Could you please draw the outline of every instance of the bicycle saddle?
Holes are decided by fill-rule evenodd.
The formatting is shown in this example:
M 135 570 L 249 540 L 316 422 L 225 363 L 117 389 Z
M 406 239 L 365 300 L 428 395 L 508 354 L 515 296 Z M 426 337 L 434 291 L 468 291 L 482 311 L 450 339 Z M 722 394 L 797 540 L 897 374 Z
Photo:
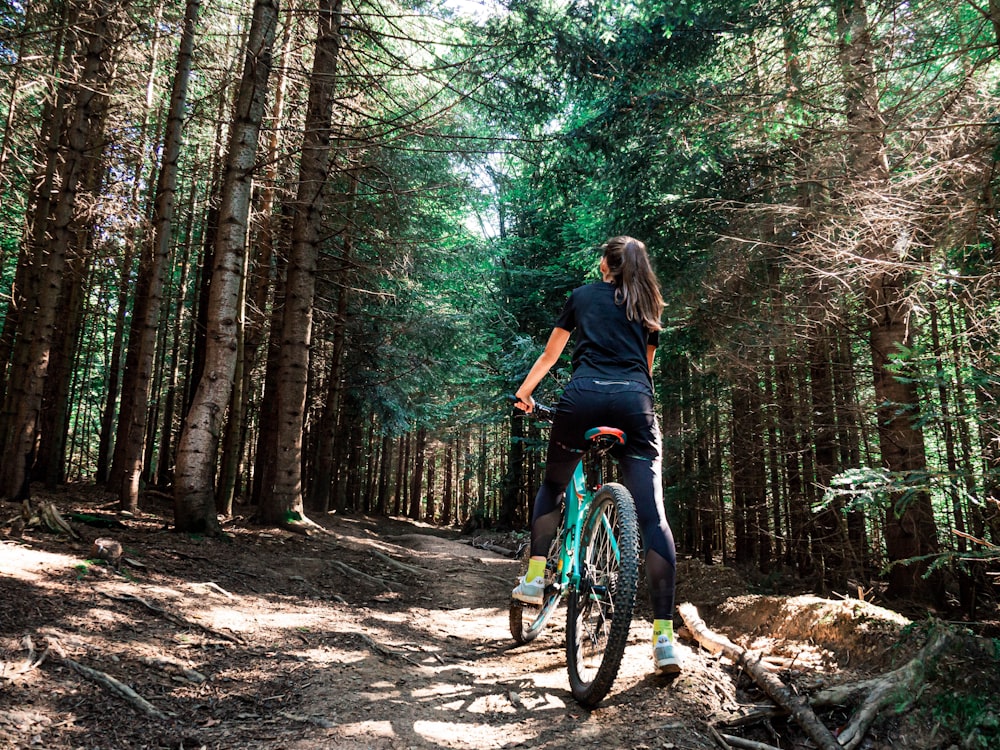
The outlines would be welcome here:
M 586 431 L 584 436 L 588 440 L 594 440 L 600 437 L 609 437 L 614 439 L 620 444 L 625 444 L 626 440 L 625 433 L 621 430 L 616 428 L 604 426 L 592 428 Z

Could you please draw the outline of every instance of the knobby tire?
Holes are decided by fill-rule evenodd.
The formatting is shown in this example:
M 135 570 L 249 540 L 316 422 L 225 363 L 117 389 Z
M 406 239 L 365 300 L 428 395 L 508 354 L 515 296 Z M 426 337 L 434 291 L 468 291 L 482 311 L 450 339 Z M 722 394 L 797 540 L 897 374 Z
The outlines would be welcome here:
M 639 563 L 639 527 L 633 499 L 627 489 L 620 484 L 608 483 L 600 489 L 593 500 L 584 523 L 581 545 L 581 585 L 568 593 L 567 632 L 567 660 L 571 690 L 576 700 L 586 708 L 593 708 L 606 696 L 616 678 L 627 641 L 636 599 Z M 621 552 L 617 557 L 614 552 L 615 546 Z

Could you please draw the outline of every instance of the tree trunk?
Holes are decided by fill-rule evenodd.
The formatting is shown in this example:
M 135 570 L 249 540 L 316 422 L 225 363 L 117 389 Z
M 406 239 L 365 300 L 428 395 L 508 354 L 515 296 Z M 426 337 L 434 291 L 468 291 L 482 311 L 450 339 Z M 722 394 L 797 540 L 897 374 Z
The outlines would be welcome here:
M 800 576 L 811 574 L 813 568 L 809 532 L 811 524 L 811 509 L 806 499 L 803 487 L 803 472 L 799 457 L 806 453 L 800 436 L 802 427 L 799 422 L 794 395 L 794 371 L 786 349 L 782 347 L 775 353 L 779 416 L 781 428 L 788 503 L 787 518 L 791 532 L 787 548 L 788 560 L 793 563 Z
M 187 98 L 187 89 L 191 74 L 195 34 L 200 8 L 200 0 L 187 0 L 164 137 L 154 204 L 152 245 L 141 256 L 135 303 L 133 312 L 121 401 L 119 429 L 116 444 L 112 477 L 119 476 L 119 484 L 116 488 L 121 509 L 135 513 L 138 509 L 138 500 L 146 440 L 148 409 L 156 347 L 171 243 L 180 151 Z
M 397 464 L 393 497 L 392 511 L 392 515 L 397 516 L 401 516 L 406 504 L 405 494 L 407 485 L 406 478 L 406 471 L 408 464 L 410 434 L 408 432 L 398 438 L 399 446 L 397 456 Z
M 243 451 L 241 440 L 244 429 L 245 415 L 243 410 L 244 404 L 244 389 L 245 352 L 246 278 L 247 266 L 244 266 L 238 301 L 236 360 L 228 417 L 225 426 L 222 443 L 222 458 L 220 463 L 219 478 L 215 502 L 217 513 L 225 517 L 231 516 L 240 472 Z
M 420 520 L 420 502 L 422 494 L 422 488 L 426 441 L 426 429 L 422 427 L 417 430 L 415 444 L 413 448 L 411 483 L 409 497 L 408 517 L 414 520 Z
M 734 532 L 734 554 L 736 563 L 746 565 L 755 564 L 759 567 L 767 567 L 770 550 L 761 548 L 761 530 L 766 531 L 767 523 L 766 514 L 760 511 L 766 507 L 763 434 L 760 417 L 760 400 L 757 382 L 753 381 L 734 386 L 732 393 L 732 417 L 733 421 L 732 438 Z
M 454 484 L 453 480 L 454 462 L 454 457 L 456 450 L 456 441 L 453 439 L 448 439 L 445 443 L 444 474 L 444 479 L 442 493 L 442 504 L 440 521 L 442 525 L 449 526 L 454 520 Z
M 815 485 L 821 494 L 831 488 L 831 481 L 839 469 L 838 437 L 832 366 L 832 357 L 835 344 L 835 332 L 831 324 L 821 320 L 813 329 L 809 353 L 810 360 L 811 408 L 815 463 Z M 823 567 L 822 584 L 839 588 L 845 585 L 850 571 L 847 561 L 853 558 L 843 519 L 843 500 L 836 494 L 813 518 L 813 536 L 814 550 Z M 820 284 L 814 296 L 819 301 L 830 297 L 825 284 Z M 818 315 L 823 315 L 822 305 L 815 305 Z
M 91 15 L 80 28 L 83 56 L 76 81 L 71 85 L 73 108 L 66 122 L 65 147 L 60 175 L 61 188 L 52 212 L 50 241 L 36 247 L 33 260 L 38 276 L 34 297 L 29 300 L 35 309 L 22 311 L 3 411 L 5 416 L 0 467 L 0 495 L 18 500 L 27 498 L 29 470 L 35 454 L 43 392 L 53 340 L 57 309 L 63 285 L 63 274 L 70 246 L 74 239 L 77 207 L 76 201 L 87 160 L 87 150 L 103 83 L 109 79 L 107 70 L 114 10 L 110 3 L 94 2 L 87 9 Z
M 857 387 L 849 333 L 841 329 L 837 338 L 833 369 L 839 440 L 842 467 L 857 467 L 863 465 L 861 446 L 862 433 L 859 424 Z M 850 575 L 857 578 L 867 575 L 870 567 L 870 554 L 865 511 L 858 509 L 848 510 L 846 518 L 847 536 L 852 556 L 850 560 Z
M 427 456 L 426 463 L 426 499 L 424 513 L 424 520 L 429 523 L 435 523 L 437 511 L 436 498 L 436 481 L 437 451 L 432 448 Z
M 174 463 L 173 449 L 181 364 L 181 337 L 186 321 L 186 301 L 189 285 L 188 281 L 191 268 L 191 239 L 195 213 L 194 208 L 197 192 L 193 187 L 190 194 L 189 216 L 181 245 L 183 256 L 180 261 L 181 274 L 177 286 L 177 314 L 173 325 L 169 374 L 163 388 L 165 395 L 162 420 L 163 422 L 158 450 L 159 460 L 154 481 L 157 486 L 164 487 L 172 483 Z
M 388 508 L 389 488 L 392 472 L 392 462 L 393 454 L 392 450 L 393 442 L 388 434 L 382 434 L 380 442 L 380 452 L 379 469 L 377 477 L 377 494 L 375 506 L 375 514 L 383 516 L 387 514 Z
M 117 303 L 115 310 L 114 329 L 104 404 L 102 413 L 99 439 L 96 478 L 97 484 L 104 484 L 108 478 L 115 426 L 117 422 L 116 406 L 118 401 L 122 371 L 122 355 L 124 348 L 124 335 L 132 269 L 132 245 L 130 244 L 123 255 Z
M 877 265 L 869 274 L 866 296 L 879 440 L 883 466 L 905 484 L 919 479 L 926 469 L 923 433 L 919 423 L 919 402 L 916 384 L 896 377 L 892 369 L 892 357 L 911 348 L 910 306 L 906 288 L 907 275 L 904 266 L 894 267 L 893 262 L 903 260 L 909 252 L 908 230 L 899 228 L 893 248 L 886 247 L 884 237 L 872 236 L 863 251 Z M 864 0 L 841 0 L 836 6 L 840 39 L 840 60 L 845 80 L 845 98 L 849 148 L 848 172 L 858 196 L 880 191 L 887 186 L 888 174 L 882 120 L 873 65 L 877 53 L 873 47 Z M 930 562 L 925 557 L 938 551 L 937 531 L 929 493 L 924 488 L 891 490 L 889 507 L 885 514 L 885 543 L 890 566 L 888 595 L 928 600 L 939 593 L 923 576 Z
M 280 307 L 268 304 L 279 277 L 279 257 L 275 251 L 282 217 L 275 210 L 275 197 L 277 193 L 279 156 L 284 130 L 279 125 L 283 121 L 288 80 L 287 74 L 291 37 L 291 24 L 287 22 L 283 26 L 281 50 L 273 104 L 270 112 L 271 128 L 260 195 L 257 240 L 251 260 L 243 344 L 243 374 L 241 411 L 245 416 L 253 411 L 258 414 L 258 429 L 265 423 L 273 424 L 273 406 L 266 397 L 274 395 L 268 390 L 259 403 L 255 403 L 253 383 L 254 373 L 262 357 L 261 346 L 270 339 L 265 334 L 270 330 L 276 338 L 280 329 Z M 253 482 L 249 489 L 251 504 L 259 504 L 261 485 L 270 486 L 270 479 L 263 483 L 267 473 L 265 459 L 258 460 L 265 442 L 269 446 L 264 455 L 273 455 L 275 427 L 258 430 L 252 475 Z M 269 343 L 263 355 L 265 363 L 265 389 L 274 387 L 276 375 L 276 361 L 271 358 L 271 347 Z M 243 443 L 247 441 L 247 419 L 242 424 Z
M 69 429 L 70 407 L 69 399 L 83 320 L 85 290 L 92 258 L 92 235 L 88 233 L 79 240 L 88 244 L 87 250 L 76 252 L 68 259 L 63 291 L 56 318 L 56 326 L 49 368 L 43 393 L 43 404 L 40 419 L 38 458 L 32 474 L 32 481 L 43 481 L 49 490 L 65 481 L 65 450 Z
M 58 35 L 53 46 L 53 62 L 50 78 L 54 83 L 54 91 L 44 99 L 34 164 L 40 165 L 30 180 L 31 192 L 26 214 L 29 218 L 19 250 L 18 261 L 6 308 L 0 340 L 0 381 L 3 385 L 2 393 L 5 399 L 10 385 L 8 381 L 15 340 L 21 323 L 22 311 L 30 312 L 39 293 L 37 286 L 40 269 L 36 256 L 41 253 L 45 243 L 57 170 L 62 159 L 61 150 L 64 144 L 65 122 L 73 92 L 71 83 L 78 39 L 78 35 L 65 30 L 78 25 L 80 8 L 74 3 L 61 3 L 59 9 L 62 14 L 58 19 Z M 4 440 L 9 431 L 11 415 L 4 409 L 0 414 L 0 441 Z M 0 450 L 5 446 L 0 442 Z
M 243 269 L 253 172 L 271 64 L 278 10 L 276 0 L 256 0 L 250 30 L 243 76 L 237 97 L 224 174 L 207 316 L 205 364 L 185 420 L 178 447 L 175 480 L 175 523 L 179 531 L 217 534 L 220 529 L 214 499 L 215 474 L 220 432 L 233 387 L 236 359 L 238 302 Z
M 530 507 L 533 497 L 522 503 L 521 493 L 525 483 L 524 479 L 526 458 L 525 453 L 525 419 L 520 412 L 509 417 L 511 446 L 507 456 L 507 467 L 501 487 L 500 512 L 497 521 L 500 528 L 507 529 L 523 528 L 527 521 L 518 511 L 523 506 Z
M 316 267 L 321 243 L 326 184 L 329 178 L 332 116 L 337 63 L 340 47 L 341 0 L 319 0 L 317 38 L 310 84 L 297 194 L 293 207 L 292 242 L 287 265 L 276 396 L 278 419 L 276 462 L 273 486 L 262 494 L 258 515 L 265 523 L 286 523 L 289 518 L 304 521 L 303 479 L 302 472 L 303 439 L 314 302 Z
M 335 449 L 334 444 L 344 387 L 343 365 L 347 332 L 347 310 L 349 287 L 347 283 L 349 260 L 351 256 L 351 239 L 349 233 L 344 242 L 343 250 L 344 268 L 341 272 L 341 279 L 336 312 L 333 323 L 333 343 L 327 378 L 327 393 L 316 434 L 316 458 L 313 470 L 313 479 L 309 489 L 310 506 L 325 512 L 331 505 L 331 496 L 336 468 Z M 358 182 L 352 179 L 352 191 Z

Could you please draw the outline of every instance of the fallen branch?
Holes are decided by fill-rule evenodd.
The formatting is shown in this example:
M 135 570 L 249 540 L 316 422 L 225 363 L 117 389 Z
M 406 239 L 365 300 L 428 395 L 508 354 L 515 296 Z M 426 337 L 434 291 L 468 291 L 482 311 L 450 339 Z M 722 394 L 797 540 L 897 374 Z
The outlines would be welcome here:
M 720 733 L 711 725 L 707 725 L 708 732 L 721 750 L 732 750 L 732 747 Z
M 466 543 L 474 548 L 492 552 L 511 558 L 517 556 L 517 551 L 498 544 L 488 539 L 481 542 L 477 537 Z
M 208 582 L 196 583 L 192 585 L 201 586 L 213 590 L 227 598 L 232 599 L 236 598 L 234 595 L 217 584 L 212 581 L 206 581 Z
M 679 612 L 698 643 L 713 654 L 722 653 L 744 669 L 776 704 L 787 710 L 807 735 L 822 750 L 842 750 L 841 746 L 831 732 L 819 719 L 802 696 L 797 695 L 780 680 L 762 666 L 762 654 L 739 647 L 724 636 L 712 632 L 701 619 L 694 605 L 687 603 L 678 606 Z
M 735 727 L 748 725 L 775 718 L 787 716 L 787 711 L 775 706 L 768 705 L 768 706 L 757 707 L 747 713 L 728 717 L 715 722 L 717 726 L 728 727 Z M 816 706 L 811 702 L 814 707 Z
M 24 528 L 31 527 L 45 527 L 54 532 L 65 534 L 74 540 L 79 540 L 80 536 L 67 522 L 51 502 L 43 502 L 38 505 L 37 511 L 33 509 L 29 501 L 25 499 L 22 503 L 20 513 L 4 522 L 4 526 L 11 525 L 11 535 L 20 536 Z

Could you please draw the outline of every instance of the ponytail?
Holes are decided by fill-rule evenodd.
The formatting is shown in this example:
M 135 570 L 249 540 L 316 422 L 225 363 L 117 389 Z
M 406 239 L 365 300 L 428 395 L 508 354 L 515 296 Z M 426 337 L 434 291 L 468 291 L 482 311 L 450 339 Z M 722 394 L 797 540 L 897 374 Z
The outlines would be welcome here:
M 605 259 L 615 287 L 615 303 L 625 306 L 628 320 L 640 320 L 648 331 L 658 331 L 663 328 L 660 319 L 664 304 L 657 278 L 652 268 L 644 242 L 627 236 L 620 236 L 609 239 L 603 246 Z

